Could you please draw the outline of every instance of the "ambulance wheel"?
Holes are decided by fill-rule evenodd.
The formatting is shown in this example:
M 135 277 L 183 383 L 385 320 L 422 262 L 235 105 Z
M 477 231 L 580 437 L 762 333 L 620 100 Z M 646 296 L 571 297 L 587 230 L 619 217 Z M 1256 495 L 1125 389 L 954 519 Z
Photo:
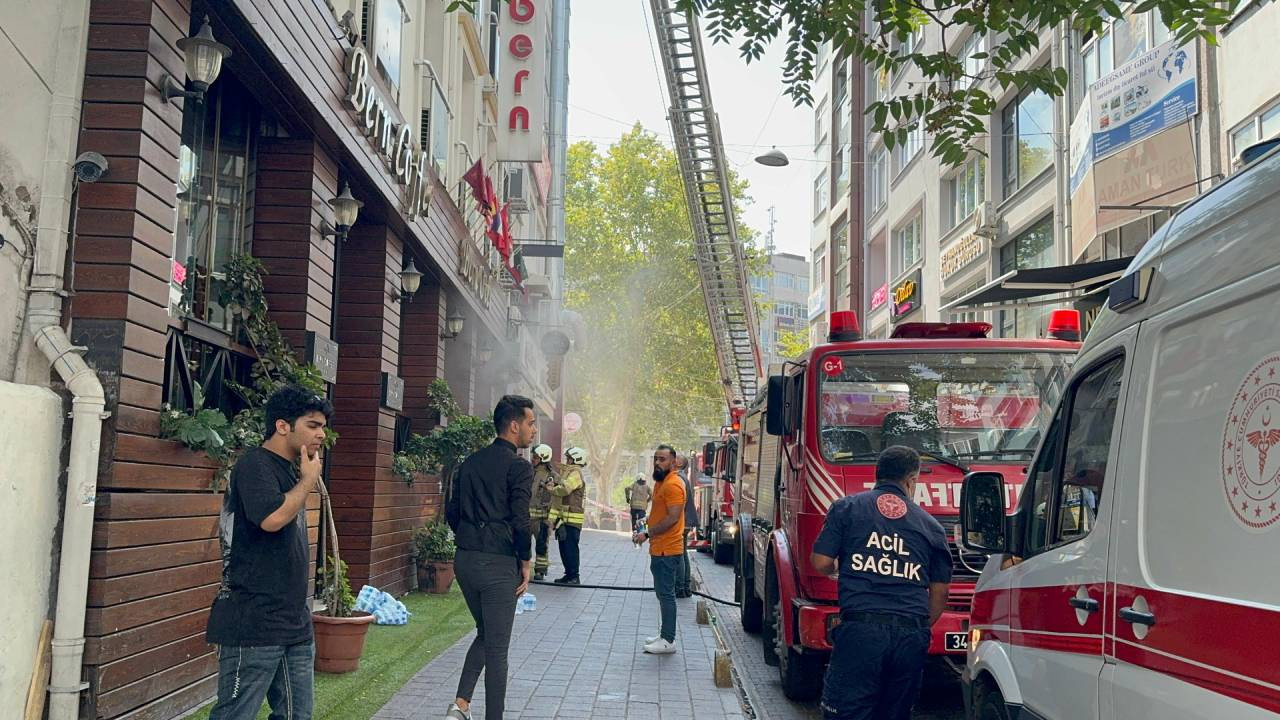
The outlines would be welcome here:
M 741 624 L 745 632 L 754 634 L 761 632 L 763 621 L 763 604 L 755 594 L 753 581 L 745 577 L 745 569 L 740 565 L 735 571 L 735 600 L 739 603 Z
M 712 550 L 714 563 L 721 565 L 729 565 L 733 560 L 735 548 L 733 542 L 722 542 L 721 538 L 721 534 L 718 530 L 713 536 Z
M 773 613 L 776 623 L 774 631 L 775 643 L 775 652 L 778 662 L 779 675 L 785 697 L 793 701 L 806 702 L 817 699 L 821 694 L 824 675 L 821 656 L 796 651 L 785 638 L 782 622 L 782 606 L 780 598 L 775 604 Z
M 976 684 L 973 701 L 973 720 L 1009 720 L 1008 711 L 1004 700 L 998 689 L 988 682 Z

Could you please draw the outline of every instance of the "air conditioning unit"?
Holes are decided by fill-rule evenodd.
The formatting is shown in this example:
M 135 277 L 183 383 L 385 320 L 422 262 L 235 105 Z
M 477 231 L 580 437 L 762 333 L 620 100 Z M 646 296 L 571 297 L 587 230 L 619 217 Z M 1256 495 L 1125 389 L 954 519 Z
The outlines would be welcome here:
M 526 290 L 530 295 L 547 297 L 551 297 L 551 279 L 549 276 L 540 274 L 531 274 L 524 280 L 524 286 Z
M 514 214 L 529 212 L 529 201 L 528 174 L 524 167 L 513 167 L 506 170 L 506 177 L 504 199 L 509 205 L 509 211 Z
M 989 202 L 983 202 L 977 206 L 975 214 L 975 225 L 974 234 L 982 237 L 993 238 L 998 234 L 999 216 L 993 203 Z

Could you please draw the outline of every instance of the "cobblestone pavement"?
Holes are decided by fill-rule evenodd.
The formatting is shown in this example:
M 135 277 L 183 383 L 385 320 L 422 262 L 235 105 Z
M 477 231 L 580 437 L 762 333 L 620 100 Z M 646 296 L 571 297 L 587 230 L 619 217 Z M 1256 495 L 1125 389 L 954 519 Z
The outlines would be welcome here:
M 753 713 L 758 720 L 820 719 L 822 715 L 815 703 L 798 703 L 788 700 L 783 694 L 776 668 L 765 665 L 759 636 L 747 634 L 742 628 L 736 607 L 712 604 L 712 609 L 717 618 L 717 627 L 732 655 L 733 666 Z M 932 665 L 926 675 L 926 683 L 913 714 L 913 720 L 964 720 L 960 688 L 956 674 L 944 665 Z M 734 578 L 732 567 L 716 565 L 708 554 L 692 553 L 695 577 L 700 579 L 704 591 L 713 596 L 733 600 Z
M 641 653 L 643 638 L 656 634 L 660 614 L 654 593 L 533 586 L 537 611 L 516 617 L 510 659 L 511 679 L 508 685 L 507 718 L 598 718 L 647 720 L 744 719 L 738 689 L 716 689 L 711 675 L 717 638 L 710 626 L 697 626 L 695 599 L 678 599 L 678 654 L 658 657 Z M 463 659 L 474 634 L 470 634 L 424 667 L 374 716 L 376 720 L 413 720 L 442 718 L 455 693 Z M 582 537 L 582 582 L 586 584 L 651 587 L 647 549 L 634 549 L 626 535 L 588 530 Z M 484 717 L 484 686 L 482 678 L 473 701 L 474 718 Z M 551 577 L 558 576 L 561 567 L 553 549 Z

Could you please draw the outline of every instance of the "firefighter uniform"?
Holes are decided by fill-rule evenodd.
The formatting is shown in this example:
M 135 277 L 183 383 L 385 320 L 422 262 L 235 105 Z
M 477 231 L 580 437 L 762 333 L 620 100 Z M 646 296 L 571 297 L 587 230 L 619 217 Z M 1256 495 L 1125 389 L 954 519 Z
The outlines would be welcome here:
M 841 622 L 832 632 L 833 651 L 826 674 L 821 707 L 828 720 L 908 720 L 919 687 L 931 637 L 928 591 L 930 583 L 949 583 L 953 564 L 944 530 L 936 520 L 916 504 L 897 483 L 881 482 L 872 490 L 842 498 L 832 505 L 813 551 L 837 560 Z
M 533 491 L 530 506 L 531 529 L 535 538 L 534 580 L 543 580 L 549 567 L 550 510 L 554 499 L 548 487 L 558 479 L 551 463 L 542 462 L 534 467 Z
M 579 579 L 580 562 L 579 551 L 579 541 L 585 518 L 585 484 L 580 466 L 551 463 L 551 472 L 556 479 L 548 486 L 552 501 L 549 514 L 550 524 L 557 537 L 560 556 L 565 568 L 565 575 L 554 582 L 576 584 Z

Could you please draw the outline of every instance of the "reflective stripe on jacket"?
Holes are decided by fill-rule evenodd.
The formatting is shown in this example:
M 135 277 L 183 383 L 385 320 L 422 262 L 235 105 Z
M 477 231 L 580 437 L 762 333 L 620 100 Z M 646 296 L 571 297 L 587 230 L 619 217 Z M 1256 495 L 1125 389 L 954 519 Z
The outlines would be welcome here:
M 550 486 L 550 492 L 553 497 L 549 515 L 552 521 L 562 521 L 570 526 L 582 527 L 585 519 L 585 484 L 580 468 L 575 466 L 552 463 L 552 472 L 557 478 Z

